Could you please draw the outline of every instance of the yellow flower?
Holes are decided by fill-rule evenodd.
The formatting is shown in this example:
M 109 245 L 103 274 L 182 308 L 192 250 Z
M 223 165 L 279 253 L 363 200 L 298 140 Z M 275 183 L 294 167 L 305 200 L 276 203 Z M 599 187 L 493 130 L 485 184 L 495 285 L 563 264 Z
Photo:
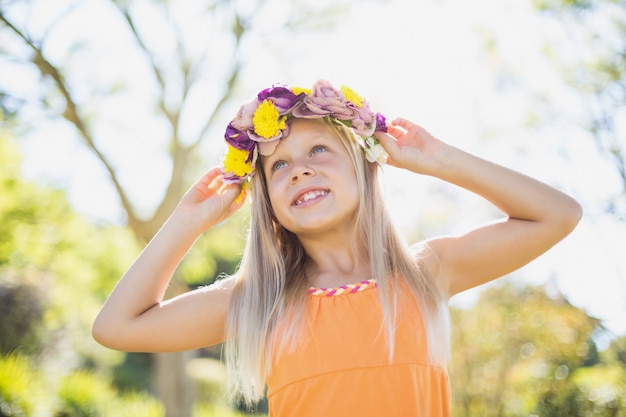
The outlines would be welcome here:
M 269 139 L 278 135 L 280 131 L 286 128 L 286 116 L 280 117 L 279 112 L 271 101 L 267 100 L 264 100 L 255 111 L 252 119 L 255 133 L 260 136 L 266 139 Z
M 304 88 L 298 87 L 294 87 L 290 89 L 292 90 L 292 91 L 295 95 L 299 95 L 300 93 L 304 93 L 307 95 L 309 95 L 311 91 L 312 90 Z
M 364 99 L 353 90 L 350 88 L 346 86 L 342 86 L 341 89 L 346 98 L 346 100 L 352 102 L 355 106 L 359 107 L 363 107 L 364 105 Z
M 243 177 L 253 171 L 252 165 L 246 161 L 248 157 L 248 151 L 238 149 L 228 144 L 228 150 L 225 156 L 223 161 L 224 171 L 232 173 L 239 177 Z
M 250 181 L 246 181 L 241 184 L 241 191 L 239 195 L 235 200 L 235 203 L 238 204 L 242 202 L 245 198 L 250 187 Z

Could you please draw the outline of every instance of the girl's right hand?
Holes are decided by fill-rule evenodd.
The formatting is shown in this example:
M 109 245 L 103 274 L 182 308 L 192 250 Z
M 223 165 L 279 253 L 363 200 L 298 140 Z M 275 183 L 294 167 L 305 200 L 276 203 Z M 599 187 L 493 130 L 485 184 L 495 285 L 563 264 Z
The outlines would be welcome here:
M 226 219 L 236 211 L 244 204 L 246 195 L 240 184 L 228 184 L 223 182 L 223 175 L 219 167 L 215 167 L 207 172 L 194 184 L 190 188 L 185 194 L 179 203 L 173 215 L 185 221 L 194 223 L 200 233 L 221 222 Z
M 141 253 L 116 286 L 94 322 L 93 329 L 94 338 L 103 345 L 119 350 L 130 351 L 155 352 L 189 350 L 218 343 L 224 340 L 224 326 L 230 298 L 230 284 L 224 283 L 201 288 L 164 301 L 165 294 L 174 271 L 200 234 L 228 217 L 244 204 L 245 194 L 240 198 L 241 188 L 239 184 L 224 184 L 221 168 L 214 168 L 202 176 L 186 193 L 170 217 Z

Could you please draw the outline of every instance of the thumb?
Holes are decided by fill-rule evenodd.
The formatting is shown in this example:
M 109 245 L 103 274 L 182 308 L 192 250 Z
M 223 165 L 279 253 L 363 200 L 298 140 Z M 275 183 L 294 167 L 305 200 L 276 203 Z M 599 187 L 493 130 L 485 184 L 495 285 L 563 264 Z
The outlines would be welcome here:
M 232 214 L 243 206 L 246 200 L 248 193 L 249 183 L 245 183 L 243 184 L 230 184 L 230 186 L 225 192 L 226 204 L 228 204 L 228 215 Z
M 232 204 L 243 191 L 242 185 L 237 183 L 224 183 L 217 192 L 227 206 Z
M 389 157 L 392 161 L 395 154 L 396 155 L 399 148 L 396 138 L 388 133 L 379 131 L 375 133 L 375 135 L 379 142 L 383 147 L 387 153 Z

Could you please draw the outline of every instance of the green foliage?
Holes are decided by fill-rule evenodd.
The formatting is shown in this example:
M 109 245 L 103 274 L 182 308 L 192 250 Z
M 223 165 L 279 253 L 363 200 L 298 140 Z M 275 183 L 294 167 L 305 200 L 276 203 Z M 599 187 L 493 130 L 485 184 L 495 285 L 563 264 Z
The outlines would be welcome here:
M 90 327 L 97 311 L 111 288 L 140 250 L 128 228 L 93 225 L 72 210 L 63 192 L 44 187 L 21 178 L 20 156 L 16 144 L 8 137 L 0 136 L 0 267 L 0 297 L 7 297 L 0 308 L 7 314 L 0 314 L 0 328 L 4 331 L 1 346 L 3 352 L 19 347 L 35 352 L 40 341 L 53 342 L 50 336 L 69 344 L 73 352 L 87 362 L 96 363 L 113 355 L 102 349 L 96 349 L 90 335 Z M 46 347 L 50 354 L 55 351 L 53 343 Z
M 255 416 L 260 417 L 266 415 L 259 411 L 260 406 L 255 409 L 256 412 L 244 412 L 233 408 L 228 399 L 226 381 L 226 369 L 225 365 L 222 361 L 212 358 L 194 358 L 187 365 L 187 371 L 194 382 L 196 393 L 193 412 L 193 417 L 232 417 Z
M 0 217 L 0 267 L 5 266 L 20 268 L 33 264 L 42 269 L 49 261 L 49 254 L 48 246 L 55 241 L 57 234 L 45 224 L 38 224 L 42 218 L 59 219 L 68 209 L 68 205 L 58 192 L 50 192 L 42 193 L 35 184 L 19 180 L 20 160 L 16 145 L 6 137 L 0 137 L 0 165 L 2 169 L 0 173 Z
M 565 49 L 556 44 L 548 44 L 547 48 L 549 57 L 563 80 L 572 88 L 572 92 L 579 97 L 584 104 L 583 111 L 586 117 L 572 120 L 573 125 L 583 125 L 599 150 L 613 167 L 620 181 L 621 188 L 605 202 L 603 209 L 620 220 L 626 221 L 626 143 L 624 139 L 624 118 L 626 106 L 626 5 L 624 0 L 534 0 L 533 5 L 541 12 L 554 18 L 555 28 L 560 28 L 567 43 Z
M 121 393 L 105 378 L 88 370 L 77 370 L 57 380 L 51 381 L 52 375 L 47 375 L 34 367 L 27 356 L 20 354 L 0 355 L 0 417 L 19 416 L 28 417 L 32 416 L 81 417 L 113 416 L 120 417 L 164 417 L 165 413 L 162 404 L 148 393 L 133 391 Z
M 106 367 L 113 361 L 118 361 L 121 355 L 98 347 L 91 338 L 90 326 L 96 313 L 109 291 L 140 248 L 127 228 L 98 226 L 89 223 L 71 209 L 63 192 L 47 188 L 21 178 L 19 153 L 16 144 L 7 136 L 0 136 L 0 271 L 0 351 L 5 352 L 17 349 L 24 354 L 37 354 L 45 344 L 45 354 L 31 358 L 40 366 L 55 362 L 59 354 L 74 367 L 86 363 L 96 367 Z
M 248 215 L 244 209 L 234 215 L 232 219 L 209 230 L 198 240 L 183 261 L 178 271 L 178 277 L 190 287 L 210 284 L 221 274 L 233 274 L 240 260 L 245 243 L 245 232 L 242 228 L 240 219 Z
M 105 416 L 107 408 L 115 398 L 115 391 L 109 384 L 96 376 L 88 372 L 79 370 L 63 378 L 61 384 L 59 391 L 60 410 L 57 415 L 60 417 L 72 417 Z
M 220 405 L 221 404 L 216 405 L 205 403 L 196 403 L 193 408 L 192 417 L 262 417 L 267 415 L 263 413 L 246 413 L 234 410 L 228 406 Z
M 114 367 L 112 371 L 114 385 L 120 389 L 125 391 L 138 390 L 145 390 L 150 389 L 153 377 L 150 354 L 139 352 L 131 352 L 125 354 L 123 362 Z
M 35 286 L 18 278 L 14 279 L 3 277 L 0 280 L 0 325 L 0 354 L 14 351 L 18 349 L 23 353 L 34 354 L 38 353 L 43 346 L 45 330 L 42 324 L 45 305 L 45 298 L 42 292 Z
M 593 0 L 533 0 L 533 4 L 538 10 L 543 11 L 554 11 L 558 12 L 564 8 L 571 8 L 579 10 L 585 10 L 589 9 L 593 7 Z
M 220 403 L 224 404 L 228 404 L 227 399 L 226 376 L 226 368 L 224 363 L 216 359 L 210 358 L 197 358 L 190 360 L 187 366 L 187 371 L 195 383 L 197 395 L 196 401 L 212 404 Z
M 59 410 L 54 414 L 58 417 L 88 417 L 111 416 L 129 417 L 133 416 L 152 417 L 161 417 L 165 415 L 163 407 L 153 396 L 144 393 L 134 392 L 122 395 L 107 381 L 95 374 L 84 370 L 78 370 L 62 379 L 58 395 L 59 403 Z
M 537 411 L 541 416 L 550 417 L 607 417 L 622 416 L 626 406 L 626 369 L 616 364 L 577 369 L 570 379 L 553 385 L 551 389 L 542 396 L 537 405 Z
M 132 392 L 123 395 L 118 401 L 114 402 L 114 406 L 110 415 L 113 415 L 121 417 L 165 417 L 165 410 L 163 404 L 150 394 L 139 392 Z
M 625 368 L 626 368 L 626 336 L 622 336 L 612 341 L 606 353 L 608 357 L 608 361 L 611 362 L 615 361 Z
M 47 188 L 21 178 L 19 153 L 16 144 L 9 137 L 0 137 L 0 303 L 0 352 L 16 351 L 20 354 L 2 356 L 0 363 L 0 416 L 35 416 L 40 411 L 58 417 L 91 416 L 164 416 L 164 406 L 146 391 L 152 383 L 151 360 L 148 354 L 124 354 L 99 347 L 91 338 L 90 328 L 96 313 L 115 283 L 139 252 L 140 248 L 130 229 L 113 226 L 94 225 L 72 211 L 63 192 Z M 227 222 L 213 229 L 200 239 L 178 272 L 189 285 L 204 285 L 213 281 L 220 272 L 233 273 L 241 253 L 244 239 L 237 222 Z M 224 379 L 221 373 L 201 382 L 204 395 L 198 400 L 198 414 L 236 416 L 223 395 Z
M 543 287 L 520 286 L 507 280 L 484 289 L 475 306 L 467 310 L 452 309 L 452 357 L 449 369 L 454 392 L 453 409 L 456 415 L 467 417 L 476 416 L 512 416 L 537 414 L 543 416 L 548 407 L 570 400 L 577 390 L 573 385 L 572 378 L 581 369 L 598 363 L 597 351 L 591 338 L 593 333 L 599 326 L 598 321 L 588 316 L 585 311 L 570 304 L 561 295 L 549 296 Z
M 27 357 L 20 354 L 11 354 L 9 355 L 0 355 L 0 417 L 9 416 L 27 416 L 36 415 L 38 410 L 45 409 L 48 398 L 41 374 L 31 366 Z

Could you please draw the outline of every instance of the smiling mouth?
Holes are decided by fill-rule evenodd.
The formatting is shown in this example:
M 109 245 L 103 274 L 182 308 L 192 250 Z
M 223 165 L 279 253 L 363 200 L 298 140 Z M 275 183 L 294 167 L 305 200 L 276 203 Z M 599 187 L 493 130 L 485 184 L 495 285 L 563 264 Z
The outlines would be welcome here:
M 295 206 L 298 206 L 309 201 L 316 199 L 323 196 L 327 195 L 329 192 L 325 190 L 315 190 L 317 191 L 313 191 L 307 192 L 298 197 L 298 198 L 294 203 Z

